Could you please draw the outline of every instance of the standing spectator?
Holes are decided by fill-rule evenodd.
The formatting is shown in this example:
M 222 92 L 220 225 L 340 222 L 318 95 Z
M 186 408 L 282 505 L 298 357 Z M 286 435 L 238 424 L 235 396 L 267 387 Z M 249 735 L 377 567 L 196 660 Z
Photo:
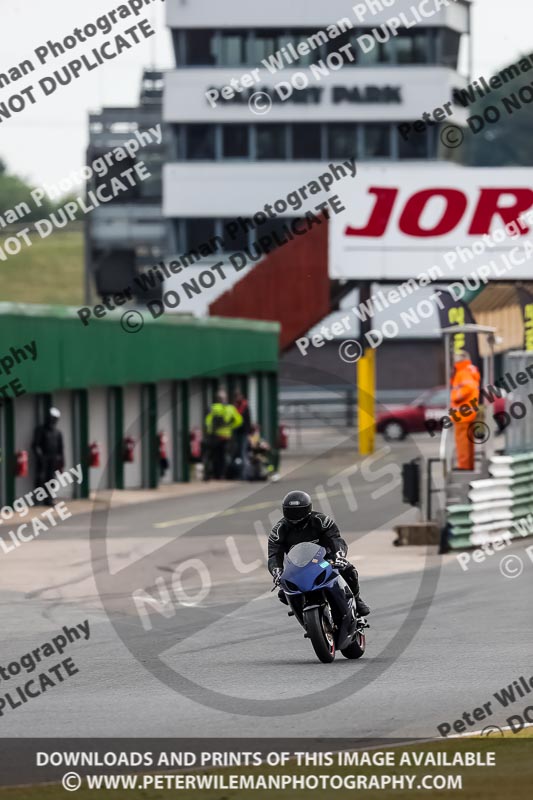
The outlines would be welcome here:
M 45 423 L 35 428 L 32 446 L 32 450 L 36 458 L 35 488 L 41 487 L 54 476 L 54 471 L 64 469 L 64 453 L 62 433 L 58 430 L 57 425 L 61 415 L 57 408 L 50 407 Z M 55 499 L 49 495 L 43 504 L 55 506 Z
M 457 463 L 459 470 L 473 470 L 475 461 L 474 444 L 472 433 L 472 417 L 470 416 L 472 408 L 478 406 L 480 387 L 480 374 L 478 368 L 472 364 L 469 353 L 463 350 L 454 353 L 454 370 L 451 380 L 451 411 L 454 422 Z M 467 405 L 468 415 L 461 414 L 461 407 Z
M 237 478 L 243 480 L 247 477 L 249 466 L 248 450 L 249 444 L 248 438 L 252 430 L 250 410 L 248 402 L 246 398 L 240 390 L 236 390 L 234 394 L 234 405 L 242 418 L 242 424 L 234 430 L 235 456 L 240 460 L 240 468 Z
M 227 449 L 234 430 L 242 424 L 242 417 L 235 407 L 227 402 L 227 393 L 223 390 L 219 390 L 216 396 L 215 401 L 205 419 L 205 425 L 207 436 L 207 457 L 206 462 L 212 471 L 212 477 L 218 480 L 225 478 Z M 209 479 L 210 473 L 206 471 L 205 480 Z

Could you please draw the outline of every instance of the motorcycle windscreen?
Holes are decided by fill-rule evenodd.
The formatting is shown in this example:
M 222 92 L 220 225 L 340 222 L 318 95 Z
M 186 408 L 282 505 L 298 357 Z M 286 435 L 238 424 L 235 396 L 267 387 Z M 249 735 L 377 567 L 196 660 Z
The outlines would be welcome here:
M 287 561 L 297 567 L 304 567 L 308 564 L 313 562 L 316 563 L 323 561 L 326 550 L 321 546 L 312 542 L 303 542 L 292 547 L 287 556 Z

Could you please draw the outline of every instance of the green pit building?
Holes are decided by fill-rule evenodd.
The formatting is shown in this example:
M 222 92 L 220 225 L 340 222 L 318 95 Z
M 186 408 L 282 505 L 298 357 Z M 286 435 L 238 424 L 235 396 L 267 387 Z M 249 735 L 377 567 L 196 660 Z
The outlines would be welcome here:
M 5 506 L 34 487 L 34 460 L 31 448 L 34 428 L 44 420 L 51 405 L 62 412 L 59 426 L 64 438 L 66 468 L 82 463 L 84 477 L 81 486 L 64 491 L 84 498 L 97 489 L 128 489 L 155 488 L 161 483 L 190 481 L 190 435 L 201 433 L 204 418 L 217 388 L 242 389 L 249 399 L 252 419 L 260 424 L 263 437 L 273 443 L 277 434 L 278 354 L 279 325 L 275 323 L 173 314 L 155 320 L 145 311 L 118 310 L 83 326 L 74 308 L 2 303 L 0 307 L 0 385 L 3 389 L 0 411 L 0 503 Z M 169 467 L 163 476 L 160 469 L 160 442 L 163 435 Z M 26 455 L 28 459 L 28 475 L 17 475 Z

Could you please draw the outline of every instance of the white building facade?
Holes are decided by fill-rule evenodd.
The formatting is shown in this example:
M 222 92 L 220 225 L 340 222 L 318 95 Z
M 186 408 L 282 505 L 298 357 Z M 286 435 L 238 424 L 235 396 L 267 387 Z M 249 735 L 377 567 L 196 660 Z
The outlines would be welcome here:
M 243 223 L 232 241 L 225 235 L 226 225 L 237 218 L 250 219 L 267 204 L 316 178 L 328 164 L 355 158 L 361 174 L 367 161 L 393 170 L 395 164 L 438 158 L 441 152 L 440 133 L 450 119 L 456 126 L 466 123 L 466 109 L 453 103 L 452 93 L 467 83 L 470 14 L 467 0 L 387 0 L 352 4 L 337 0 L 272 0 L 267 4 L 253 4 L 245 0 L 167 0 L 167 22 L 171 30 L 177 67 L 165 75 L 163 116 L 171 131 L 172 161 L 164 166 L 163 178 L 163 212 L 170 226 L 169 254 L 193 254 L 186 274 L 193 275 L 226 253 L 252 246 L 258 230 Z M 452 112 L 406 138 L 399 130 L 400 124 L 411 123 L 447 103 Z M 191 299 L 183 299 L 179 310 L 203 314 L 222 289 L 216 285 Z M 261 225 L 260 235 L 270 234 L 299 213 L 290 209 Z M 216 252 L 199 262 L 194 255 L 200 244 L 216 240 Z M 245 269 L 224 282 L 222 292 L 246 273 Z M 184 275 L 169 279 L 166 289 L 177 287 Z M 405 24 L 395 27 L 394 18 Z

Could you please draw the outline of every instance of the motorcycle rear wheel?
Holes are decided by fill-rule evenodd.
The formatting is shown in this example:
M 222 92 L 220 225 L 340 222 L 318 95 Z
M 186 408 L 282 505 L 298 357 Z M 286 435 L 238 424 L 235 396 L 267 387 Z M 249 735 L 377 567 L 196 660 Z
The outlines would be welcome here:
M 307 633 L 317 656 L 322 663 L 330 663 L 334 661 L 335 657 L 335 645 L 333 635 L 322 608 L 313 608 L 305 613 L 305 624 Z
M 353 642 L 347 647 L 340 650 L 343 656 L 348 659 L 358 659 L 364 654 L 366 647 L 366 641 L 364 633 L 356 633 Z

